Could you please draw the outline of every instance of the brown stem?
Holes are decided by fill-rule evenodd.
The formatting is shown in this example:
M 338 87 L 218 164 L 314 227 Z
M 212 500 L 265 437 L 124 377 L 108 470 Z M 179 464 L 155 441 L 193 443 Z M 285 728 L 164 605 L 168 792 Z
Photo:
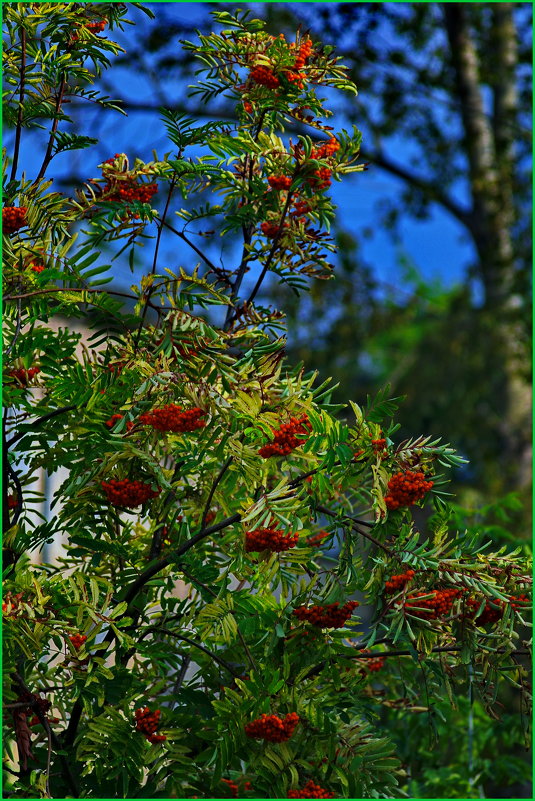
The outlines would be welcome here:
M 31 707 L 33 711 L 43 726 L 51 744 L 57 751 L 63 751 L 64 745 L 62 742 L 52 730 L 48 721 L 38 703 L 30 701 L 27 705 Z M 79 798 L 79 789 L 72 773 L 68 759 L 63 755 L 59 756 L 62 767 L 62 772 L 75 798 Z M 30 691 L 21 675 L 16 670 L 13 675 L 15 681 L 23 692 L 32 695 Z
M 20 79 L 20 85 L 19 106 L 17 116 L 17 120 L 14 145 L 13 160 L 10 178 L 11 182 L 15 179 L 17 170 L 22 130 L 23 105 L 25 86 L 26 54 L 26 30 L 21 26 L 21 56 Z

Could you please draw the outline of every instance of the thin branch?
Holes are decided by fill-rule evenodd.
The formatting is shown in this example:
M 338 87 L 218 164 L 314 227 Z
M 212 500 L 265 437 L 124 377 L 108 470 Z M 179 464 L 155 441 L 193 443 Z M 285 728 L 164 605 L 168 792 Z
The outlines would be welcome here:
M 247 301 L 248 306 L 254 299 L 262 284 L 266 274 L 273 260 L 276 251 L 278 247 L 280 238 L 282 233 L 285 219 L 293 194 L 292 192 L 288 192 L 286 201 L 281 218 L 278 231 L 274 239 L 273 245 L 269 253 L 263 268 L 255 285 Z
M 222 466 L 216 478 L 213 483 L 208 496 L 204 510 L 201 522 L 201 529 L 204 529 L 206 525 L 206 520 L 212 501 L 214 495 L 218 485 L 222 479 L 226 471 L 230 465 L 232 461 L 233 457 L 229 456 Z
M 151 271 L 149 275 L 154 276 L 156 270 L 162 234 L 165 221 L 168 211 L 173 191 L 176 185 L 177 178 L 174 174 L 170 184 L 165 205 L 158 228 Z M 149 305 L 151 295 L 154 290 L 154 286 L 152 284 L 147 291 L 144 305 L 134 345 L 137 351 L 141 334 Z
M 235 677 L 239 677 L 241 674 L 236 672 L 230 664 L 201 644 L 183 635 L 168 629 L 158 627 L 154 627 L 154 630 L 183 641 L 203 652 L 224 668 Z
M 158 573 L 201 541 L 212 534 L 222 530 L 241 520 L 241 515 L 237 513 L 232 516 L 216 524 L 200 530 L 199 532 L 188 540 L 172 554 L 164 557 L 154 564 L 150 566 L 132 583 L 123 600 L 130 604 L 145 584 Z
M 21 25 L 21 55 L 20 78 L 20 83 L 19 106 L 17 116 L 17 122 L 16 126 L 12 166 L 10 178 L 11 182 L 15 179 L 17 170 L 22 130 L 23 106 L 25 87 L 26 55 L 26 33 L 25 28 Z
M 18 299 L 17 304 L 17 318 L 15 331 L 11 342 L 4 355 L 4 360 L 7 360 L 13 349 L 18 339 L 21 329 L 22 324 L 21 305 L 21 299 Z
M 39 426 L 51 419 L 62 414 L 80 408 L 76 405 L 70 405 L 57 409 L 38 418 L 30 424 L 32 429 L 36 426 Z M 22 432 L 15 435 L 5 443 L 5 448 L 9 448 L 16 442 L 25 436 L 27 432 Z
M 65 75 L 63 75 L 61 81 L 56 102 L 56 116 L 53 123 L 44 158 L 38 175 L 34 182 L 35 185 L 43 178 L 47 168 L 52 158 L 52 150 L 55 138 L 55 136 L 59 123 L 59 113 L 63 99 L 66 83 Z
M 230 287 L 231 283 L 229 278 L 225 271 L 222 270 L 218 267 L 182 232 L 176 229 L 175 227 L 164 221 L 163 225 L 184 241 L 204 262 L 212 272 L 213 272 Z
M 363 537 L 371 542 L 388 554 L 389 556 L 393 557 L 394 555 L 390 548 L 389 548 L 374 537 L 368 532 L 363 531 L 359 528 L 357 523 L 354 519 L 347 515 L 343 515 L 345 519 L 351 521 L 352 528 Z M 315 508 L 322 513 L 332 517 L 337 517 L 337 514 L 321 504 Z

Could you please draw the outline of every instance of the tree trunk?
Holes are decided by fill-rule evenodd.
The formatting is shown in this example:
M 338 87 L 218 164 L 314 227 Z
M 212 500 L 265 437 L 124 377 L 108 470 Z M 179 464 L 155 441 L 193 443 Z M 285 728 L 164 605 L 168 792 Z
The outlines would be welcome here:
M 504 448 L 503 463 L 510 488 L 522 488 L 530 482 L 531 450 L 531 387 L 525 372 L 527 342 L 520 310 L 525 301 L 515 293 L 517 267 L 512 238 L 514 215 L 513 191 L 514 157 L 513 125 L 516 111 L 515 69 L 516 65 L 516 35 L 510 3 L 497 3 L 492 8 L 492 32 L 495 44 L 494 59 L 493 113 L 491 118 L 486 114 L 481 89 L 479 60 L 469 22 L 470 9 L 463 3 L 442 4 L 450 48 L 451 64 L 457 89 L 468 157 L 472 202 L 469 227 L 472 233 L 479 257 L 479 272 L 485 292 L 485 310 L 494 317 L 499 350 L 496 354 L 496 369 L 502 372 L 506 399 L 501 430 Z

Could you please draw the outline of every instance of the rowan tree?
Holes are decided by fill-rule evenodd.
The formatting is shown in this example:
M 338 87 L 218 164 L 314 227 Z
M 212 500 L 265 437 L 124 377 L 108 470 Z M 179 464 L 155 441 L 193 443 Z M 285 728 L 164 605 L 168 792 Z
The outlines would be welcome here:
M 283 313 L 255 302 L 268 273 L 299 292 L 331 274 L 331 183 L 359 170 L 360 133 L 334 130 L 321 95 L 324 87 L 356 92 L 337 56 L 299 29 L 292 40 L 266 34 L 263 23 L 242 12 L 214 12 L 219 31 L 182 44 L 201 59 L 201 76 L 191 92 L 207 104 L 222 92 L 236 103 L 238 121 L 205 123 L 162 109 L 171 151 L 148 162 L 119 151 L 100 164 L 74 198 L 55 191 L 46 175 L 63 151 L 84 148 L 90 165 L 92 138 L 70 132 L 67 100 L 76 97 L 109 107 L 114 103 L 91 87 L 118 51 L 112 31 L 128 22 L 125 4 L 18 3 L 5 5 L 6 117 L 15 127 L 14 148 L 5 161 L 3 220 L 5 329 L 4 378 L 4 622 L 6 789 L 11 797 L 406 797 L 407 772 L 377 712 L 403 709 L 407 716 L 426 714 L 470 686 L 492 714 L 501 681 L 514 682 L 527 703 L 525 620 L 531 577 L 521 550 L 492 552 L 476 533 L 455 531 L 446 489 L 450 470 L 461 462 L 449 446 L 424 435 L 396 440 L 395 403 L 386 389 L 360 406 L 350 399 L 351 422 L 340 422 L 328 382 L 318 386 L 315 373 L 286 363 Z M 117 260 L 143 254 L 146 275 L 127 294 L 111 289 L 102 250 L 112 245 Z M 216 224 L 219 234 L 241 233 L 242 254 L 236 264 L 215 264 L 199 245 Z M 22 136 L 45 119 L 49 128 L 40 169 L 29 177 L 18 162 Z M 61 468 L 65 473 L 46 519 L 35 518 L 40 496 L 33 486 L 39 470 L 52 475 Z M 178 266 L 160 262 L 162 237 L 177 237 L 191 248 L 192 261 Z M 61 556 L 50 565 L 28 557 L 58 536 L 64 538 Z M 416 509 L 434 507 L 424 529 L 417 524 Z M 308 134 L 288 135 L 294 120 L 307 126 Z M 185 212 L 180 199 L 194 196 L 199 203 Z M 72 330 L 75 320 L 86 322 L 89 336 Z

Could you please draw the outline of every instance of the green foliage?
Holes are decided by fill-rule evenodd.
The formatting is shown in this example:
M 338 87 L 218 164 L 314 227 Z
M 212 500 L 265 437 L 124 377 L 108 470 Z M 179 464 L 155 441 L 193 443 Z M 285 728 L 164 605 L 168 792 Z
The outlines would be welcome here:
M 27 206 L 27 220 L 15 231 L 4 220 L 5 380 L 4 406 L 5 666 L 6 785 L 13 797 L 213 797 L 230 793 L 229 780 L 247 797 L 284 797 L 313 780 L 338 797 L 407 797 L 413 780 L 432 790 L 434 776 L 409 774 L 405 746 L 395 734 L 397 698 L 409 699 L 404 712 L 429 715 L 447 697 L 453 704 L 467 681 L 489 711 L 506 683 L 527 698 L 526 670 L 518 662 L 527 654 L 528 559 L 521 551 L 490 550 L 473 527 L 457 532 L 462 512 L 446 502 L 447 469 L 462 462 L 448 445 L 426 435 L 397 442 L 396 403 L 386 387 L 363 408 L 351 401 L 341 422 L 330 384 L 286 362 L 283 316 L 254 302 L 269 271 L 298 291 L 330 269 L 323 252 L 335 247 L 324 231 L 335 213 L 324 180 L 358 168 L 359 135 L 286 143 L 285 128 L 303 106 L 313 110 L 312 131 L 331 132 L 321 120 L 329 115 L 313 88 L 328 85 L 356 92 L 337 57 L 299 33 L 293 43 L 269 37 L 260 21 L 224 11 L 215 18 L 232 29 L 186 45 L 200 55 L 209 77 L 197 88 L 206 99 L 225 90 L 238 102 L 238 124 L 194 126 L 191 120 L 167 111 L 162 116 L 175 152 L 147 164 L 118 155 L 73 198 L 47 193 L 46 169 L 59 147 L 91 147 L 90 138 L 52 129 L 43 175 L 19 182 L 14 154 L 5 205 Z M 96 76 L 117 50 L 102 31 L 125 22 L 123 5 L 8 4 L 10 76 L 29 70 L 53 93 L 63 81 L 87 80 L 85 61 L 92 60 Z M 190 245 L 188 225 L 212 215 L 222 218 L 222 232 L 241 231 L 243 254 L 235 267 L 214 265 L 197 245 L 191 247 L 201 262 L 171 270 L 157 260 L 162 236 L 177 236 Z M 97 245 L 124 239 L 118 258 L 137 245 L 147 230 L 155 235 L 154 253 L 139 284 L 122 293 L 107 288 L 110 277 Z M 255 738 L 246 727 L 263 714 L 282 718 L 297 714 L 296 730 L 285 738 Z M 339 616 L 356 595 L 365 613 L 317 626 L 302 620 L 302 607 L 324 606 L 323 614 Z M 289 549 L 252 550 L 250 534 L 261 528 L 296 540 Z M 217 206 L 205 201 L 189 214 L 177 207 L 176 197 L 216 190 L 222 198 Z M 396 505 L 395 474 L 433 483 Z M 19 137 L 33 123 L 34 89 L 27 89 L 22 114 L 11 114 Z M 458 594 L 446 610 L 427 613 L 425 602 L 452 587 Z M 47 514 L 36 478 L 59 474 Z M 410 567 L 415 571 L 408 584 L 390 592 L 387 581 Z M 45 564 L 42 547 L 62 538 L 57 556 Z M 256 285 L 247 297 L 241 286 L 246 271 L 254 271 Z M 166 195 L 162 211 L 152 207 L 153 184 Z M 257 67 L 271 68 L 278 86 L 266 85 Z M 431 498 L 436 508 L 425 529 L 419 521 Z M 209 152 L 191 161 L 184 150 L 194 144 Z M 60 102 L 46 117 L 65 124 Z M 172 212 L 185 223 L 181 230 L 167 222 Z M 395 711 L 380 727 L 377 717 L 390 707 Z M 449 776 L 454 793 L 462 785 Z

